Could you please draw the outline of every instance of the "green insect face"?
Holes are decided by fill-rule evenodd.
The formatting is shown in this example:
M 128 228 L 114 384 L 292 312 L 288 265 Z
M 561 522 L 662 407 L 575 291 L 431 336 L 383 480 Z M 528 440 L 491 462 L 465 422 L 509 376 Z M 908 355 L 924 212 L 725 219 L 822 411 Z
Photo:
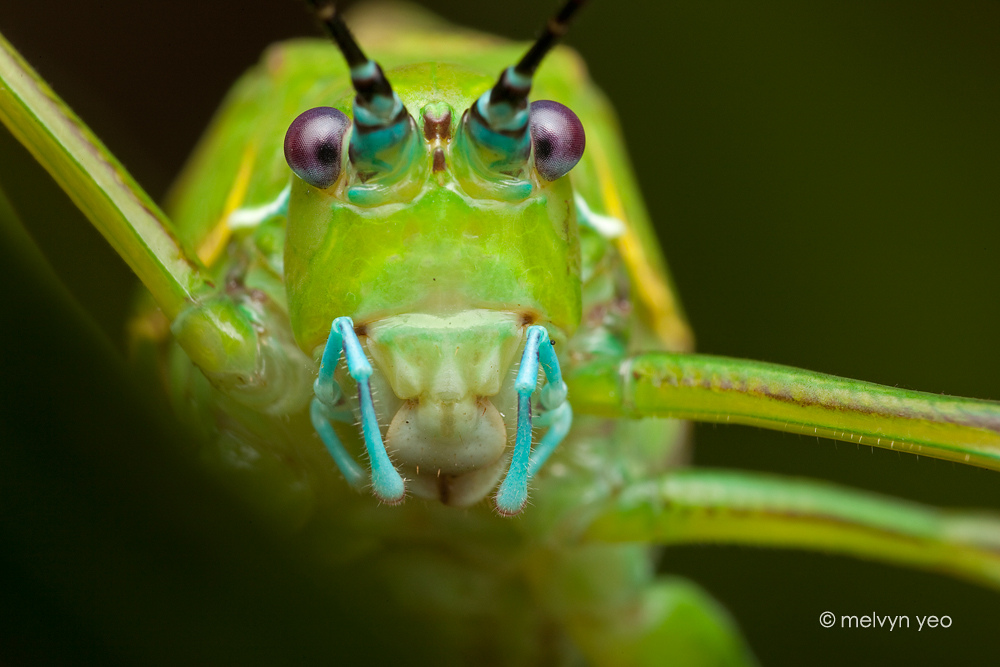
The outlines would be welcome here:
M 333 318 L 347 315 L 360 325 L 403 313 L 449 314 L 476 308 L 516 313 L 526 322 L 541 322 L 571 335 L 580 321 L 580 255 L 572 190 L 558 169 L 575 163 L 573 151 L 582 152 L 582 127 L 576 145 L 565 148 L 558 139 L 575 135 L 551 131 L 553 111 L 541 109 L 542 123 L 532 126 L 534 155 L 517 167 L 497 167 L 496 150 L 476 142 L 468 110 L 488 87 L 491 79 L 456 66 L 425 64 L 389 72 L 400 84 L 402 108 L 420 109 L 417 121 L 406 114 L 397 125 L 375 131 L 331 108 L 306 111 L 292 125 L 286 139 L 286 156 L 298 176 L 293 178 L 285 256 L 286 280 L 292 324 L 298 343 L 308 352 L 324 341 Z
M 292 327 L 299 345 L 308 353 L 324 343 L 321 392 L 331 385 L 329 352 L 348 344 L 347 369 L 358 385 L 359 411 L 370 456 L 373 492 L 391 505 L 402 500 L 405 487 L 417 495 L 460 507 L 474 504 L 491 492 L 509 468 L 495 504 L 502 514 L 517 514 L 526 503 L 527 455 L 531 442 L 530 397 L 536 378 L 515 379 L 512 371 L 518 349 L 527 349 L 530 330 L 537 359 L 538 336 L 545 332 L 547 370 L 565 396 L 547 331 L 563 339 L 575 330 L 581 318 L 580 251 L 572 187 L 564 176 L 583 154 L 583 127 L 569 109 L 551 101 L 528 106 L 529 79 L 507 70 L 491 90 L 488 78 L 455 65 L 419 64 L 390 72 L 404 93 L 397 94 L 376 62 L 349 59 L 355 96 L 352 122 L 338 109 L 323 106 L 305 111 L 291 125 L 285 137 L 285 158 L 295 174 L 289 201 L 285 254 L 286 284 Z M 318 429 L 329 430 L 324 418 L 338 407 L 314 401 Z M 356 335 L 363 334 L 375 363 L 370 371 L 361 351 Z M 386 437 L 394 462 L 385 453 L 377 424 L 389 422 Z M 569 428 L 569 406 L 560 411 L 560 433 Z M 335 459 L 348 454 L 327 434 Z M 381 397 L 376 408 L 368 379 Z M 507 445 L 516 431 L 515 454 Z M 419 109 L 417 121 L 406 108 Z

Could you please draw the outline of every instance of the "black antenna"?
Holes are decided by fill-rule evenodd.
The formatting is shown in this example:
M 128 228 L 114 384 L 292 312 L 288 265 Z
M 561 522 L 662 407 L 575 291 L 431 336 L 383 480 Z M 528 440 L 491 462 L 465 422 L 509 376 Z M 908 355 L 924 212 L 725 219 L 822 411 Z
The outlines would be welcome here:
M 556 43 L 560 39 L 566 34 L 571 20 L 579 10 L 585 4 L 586 0 L 568 0 L 555 16 L 549 19 L 543 32 L 529 50 L 515 66 L 515 71 L 526 76 L 532 76 L 543 58 Z
M 330 0 L 307 0 L 309 7 L 342 53 L 349 67 L 352 84 L 357 94 L 354 101 L 354 130 L 350 139 L 349 156 L 363 182 L 380 173 L 392 172 L 406 163 L 396 154 L 401 147 L 408 145 L 413 133 L 414 123 L 402 102 L 392 89 L 380 66 L 365 55 L 346 25 L 335 3 Z
M 530 90 L 530 81 L 544 57 L 567 32 L 571 20 L 587 1 L 585 0 L 567 0 L 560 10 L 548 20 L 543 31 L 522 58 L 512 69 L 519 77 L 508 76 L 506 70 L 501 76 L 497 83 L 491 91 L 490 103 L 495 104 L 525 100 Z
M 319 2 L 315 0 L 307 0 L 316 17 L 322 24 L 342 52 L 349 66 L 353 67 L 365 64 L 368 59 L 355 40 L 340 15 L 335 4 L 331 2 Z
M 370 60 L 361 49 L 346 25 L 335 3 L 331 1 L 317 0 L 307 0 L 316 17 L 342 53 L 351 70 L 352 82 L 356 91 L 366 104 L 370 105 L 374 97 L 379 96 L 392 97 L 393 93 L 391 86 L 379 67 L 374 63 L 370 66 Z M 369 70 L 362 73 L 358 70 Z
M 473 104 L 463 125 L 473 144 L 477 147 L 492 169 L 512 175 L 519 173 L 530 156 L 528 96 L 530 92 L 534 73 L 545 56 L 566 32 L 570 21 L 583 6 L 587 0 L 567 0 L 557 13 L 547 21 L 544 30 L 517 64 L 506 68 L 501 74 L 496 84 Z

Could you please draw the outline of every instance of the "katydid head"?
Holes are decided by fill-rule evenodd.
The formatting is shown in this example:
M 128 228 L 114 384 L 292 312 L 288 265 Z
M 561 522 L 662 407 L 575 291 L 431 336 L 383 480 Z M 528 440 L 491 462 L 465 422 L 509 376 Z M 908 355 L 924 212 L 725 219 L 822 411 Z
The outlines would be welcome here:
M 316 11 L 348 61 L 353 89 L 353 125 L 343 112 L 328 106 L 306 110 L 291 125 L 285 138 L 286 158 L 293 172 L 285 250 L 285 278 L 292 329 L 302 350 L 318 354 L 328 345 L 331 321 L 347 316 L 374 363 L 360 383 L 370 383 L 378 399 L 365 431 L 366 442 L 373 440 L 371 418 L 386 426 L 387 448 L 412 493 L 455 505 L 469 505 L 488 495 L 509 467 L 523 387 L 515 390 L 516 363 L 531 325 L 541 324 L 555 341 L 564 340 L 578 327 L 581 315 L 580 251 L 572 186 L 564 177 L 582 156 L 585 139 L 581 122 L 570 109 L 553 101 L 528 102 L 532 73 L 581 1 L 571 0 L 516 67 L 505 68 L 499 81 L 457 65 L 420 63 L 385 71 L 364 55 L 329 4 Z M 376 494 L 390 502 L 399 502 L 400 484 L 383 494 L 375 483 Z M 507 515 L 520 510 L 516 500 L 498 508 Z M 328 101 L 346 111 L 346 98 Z M 337 381 L 352 382 L 343 372 Z

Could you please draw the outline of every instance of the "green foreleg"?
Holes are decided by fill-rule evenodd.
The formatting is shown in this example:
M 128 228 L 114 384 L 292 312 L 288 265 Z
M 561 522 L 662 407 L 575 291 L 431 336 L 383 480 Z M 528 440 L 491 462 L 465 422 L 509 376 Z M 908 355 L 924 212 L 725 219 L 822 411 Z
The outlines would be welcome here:
M 199 262 L 180 245 L 171 224 L 114 157 L 4 39 L 0 36 L 0 120 L 32 154 L 115 249 L 148 288 L 164 312 L 172 319 L 194 298 L 206 289 Z
M 744 424 L 813 435 L 917 454 L 1000 470 L 1000 402 L 950 397 L 889 387 L 766 363 L 696 354 L 648 353 L 624 360 L 604 360 L 578 368 L 566 378 L 576 411 L 614 417 L 670 417 L 710 422 Z
M 31 153 L 143 282 L 172 324 L 172 333 L 193 362 L 219 387 L 243 403 L 273 414 L 286 414 L 301 408 L 308 399 L 308 392 L 296 391 L 312 365 L 282 328 L 283 315 L 275 316 L 273 306 L 239 293 L 221 292 L 208 286 L 202 264 L 180 242 L 171 223 L 105 147 L 1 36 L 0 39 L 0 120 Z
M 836 553 L 941 572 L 1000 588 L 1000 516 L 962 511 L 947 511 L 818 482 L 739 472 L 683 470 L 625 488 L 589 527 L 588 538 L 613 542 L 651 541 L 663 544 L 719 542 L 806 549 Z

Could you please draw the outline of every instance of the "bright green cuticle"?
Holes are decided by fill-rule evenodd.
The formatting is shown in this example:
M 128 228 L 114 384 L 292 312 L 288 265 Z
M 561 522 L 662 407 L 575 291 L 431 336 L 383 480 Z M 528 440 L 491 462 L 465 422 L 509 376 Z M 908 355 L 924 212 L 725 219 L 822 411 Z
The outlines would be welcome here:
M 297 340 L 304 350 L 310 350 L 323 341 L 333 318 L 348 315 L 359 325 L 389 315 L 411 312 L 440 314 L 475 308 L 523 312 L 532 319 L 552 325 L 571 335 L 581 318 L 580 260 L 571 190 L 567 181 L 558 181 L 538 190 L 532 197 L 516 206 L 490 200 L 474 200 L 459 192 L 453 183 L 429 185 L 415 201 L 364 208 L 351 205 L 298 181 L 293 187 L 285 258 L 286 280 L 292 325 Z

